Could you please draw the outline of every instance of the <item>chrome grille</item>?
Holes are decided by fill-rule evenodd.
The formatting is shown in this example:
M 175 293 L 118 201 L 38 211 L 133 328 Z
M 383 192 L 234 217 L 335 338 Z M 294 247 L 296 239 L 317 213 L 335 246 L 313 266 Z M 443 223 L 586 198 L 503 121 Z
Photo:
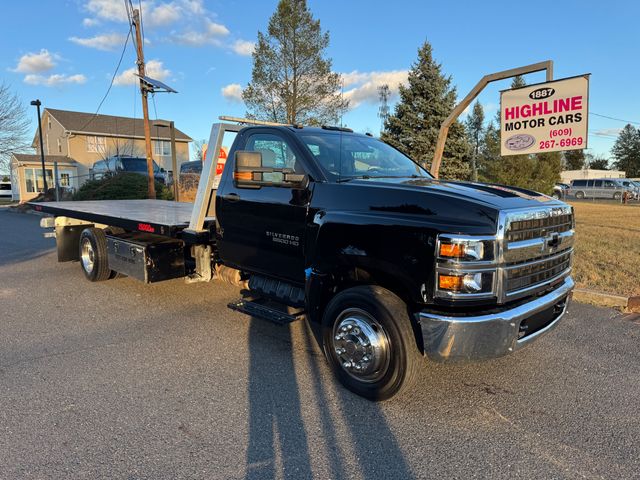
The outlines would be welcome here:
M 569 205 L 560 207 L 552 207 L 523 211 L 507 212 L 504 221 L 504 234 L 502 246 L 502 300 L 506 301 L 530 294 L 545 288 L 556 279 L 561 279 L 570 272 L 574 238 L 574 228 L 573 211 Z
M 562 214 L 538 218 L 512 221 L 507 235 L 507 241 L 510 242 L 529 240 L 543 237 L 551 232 L 561 233 L 570 231 L 572 228 L 572 214 Z
M 543 283 L 556 277 L 567 270 L 570 266 L 571 260 L 571 251 L 569 250 L 538 261 L 527 263 L 506 268 L 506 278 L 505 289 L 507 294 L 527 288 L 533 285 Z

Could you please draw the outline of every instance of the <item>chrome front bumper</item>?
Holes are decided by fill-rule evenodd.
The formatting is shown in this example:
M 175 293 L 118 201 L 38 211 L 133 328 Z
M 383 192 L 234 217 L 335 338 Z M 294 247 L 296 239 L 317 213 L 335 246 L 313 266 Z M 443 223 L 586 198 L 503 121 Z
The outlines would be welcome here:
M 565 313 L 569 302 L 569 297 L 574 285 L 573 280 L 568 276 L 561 285 L 552 292 L 514 308 L 494 313 L 475 316 L 453 316 L 436 314 L 429 312 L 420 312 L 418 316 L 422 331 L 425 354 L 432 360 L 442 362 L 471 361 L 499 357 L 510 353 L 526 345 L 555 328 Z M 519 339 L 520 324 L 531 316 L 557 306 L 556 317 L 544 327 Z

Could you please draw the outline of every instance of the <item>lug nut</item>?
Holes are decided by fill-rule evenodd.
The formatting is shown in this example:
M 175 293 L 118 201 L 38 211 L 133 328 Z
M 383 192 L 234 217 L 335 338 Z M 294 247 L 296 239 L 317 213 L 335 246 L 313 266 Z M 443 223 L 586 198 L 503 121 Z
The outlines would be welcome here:
M 348 369 L 350 369 L 352 367 L 352 363 L 350 362 L 345 362 L 342 364 L 343 368 Z

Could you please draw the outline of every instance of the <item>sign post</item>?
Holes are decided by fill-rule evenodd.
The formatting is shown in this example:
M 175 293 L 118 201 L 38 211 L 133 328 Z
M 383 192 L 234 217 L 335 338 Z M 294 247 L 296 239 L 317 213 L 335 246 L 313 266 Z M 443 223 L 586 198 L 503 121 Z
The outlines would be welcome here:
M 505 91 L 501 91 L 501 156 L 583 149 L 587 148 L 589 74 L 562 79 Z

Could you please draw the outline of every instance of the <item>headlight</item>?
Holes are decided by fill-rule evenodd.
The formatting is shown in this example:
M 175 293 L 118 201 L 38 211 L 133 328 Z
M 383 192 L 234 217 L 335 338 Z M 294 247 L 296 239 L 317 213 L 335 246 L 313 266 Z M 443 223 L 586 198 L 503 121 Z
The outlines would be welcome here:
M 485 237 L 442 235 L 437 238 L 436 248 L 435 297 L 453 300 L 458 300 L 484 298 L 488 299 L 495 296 L 496 272 L 496 237 Z
M 494 240 L 478 240 L 466 238 L 444 237 L 439 237 L 437 254 L 439 259 L 460 262 L 489 261 L 494 259 Z
M 438 291 L 442 293 L 465 294 L 491 294 L 493 290 L 493 282 L 494 272 L 471 272 L 469 273 L 438 273 Z

